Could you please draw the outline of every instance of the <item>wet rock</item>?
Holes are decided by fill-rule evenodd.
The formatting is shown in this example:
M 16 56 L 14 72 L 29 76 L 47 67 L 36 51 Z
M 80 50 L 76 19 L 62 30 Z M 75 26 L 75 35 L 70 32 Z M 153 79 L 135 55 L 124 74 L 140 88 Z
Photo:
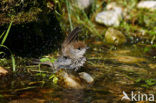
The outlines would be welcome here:
M 80 72 L 79 74 L 80 78 L 84 79 L 86 82 L 90 84 L 94 82 L 94 81 L 93 77 L 89 74 L 85 72 Z
M 135 57 L 129 56 L 114 56 L 110 58 L 113 59 L 119 62 L 124 63 L 132 64 L 135 63 L 146 62 L 146 59 L 144 58 Z
M 137 7 L 140 8 L 145 8 L 151 10 L 156 10 L 156 1 L 152 0 L 154 1 L 142 1 L 138 3 Z
M 65 84 L 59 83 L 63 85 L 62 86 L 66 87 L 64 88 L 68 88 L 81 89 L 85 87 L 81 84 L 81 80 L 77 77 L 71 74 L 67 74 L 69 73 L 63 71 L 63 72 L 60 73 L 60 78 L 64 81 L 59 81 L 61 82 L 65 82 L 63 83 Z
M 101 11 L 103 12 L 98 13 L 95 19 L 96 22 L 100 24 L 103 24 L 107 26 L 115 26 L 116 27 L 120 25 L 120 21 L 122 20 L 122 13 L 123 15 L 122 11 L 123 12 L 121 7 L 117 6 L 116 3 L 113 2 L 113 3 L 108 4 L 106 8 L 108 9 L 105 11 Z
M 76 4 L 79 9 L 85 9 L 92 5 L 94 2 L 94 0 L 75 0 Z
M 0 66 L 0 75 L 6 75 L 8 72 L 6 69 Z
M 111 28 L 110 28 L 106 31 L 105 38 L 106 42 L 110 44 L 119 45 L 124 44 L 122 43 L 126 43 L 126 41 L 127 41 L 125 36 L 119 31 L 115 29 Z

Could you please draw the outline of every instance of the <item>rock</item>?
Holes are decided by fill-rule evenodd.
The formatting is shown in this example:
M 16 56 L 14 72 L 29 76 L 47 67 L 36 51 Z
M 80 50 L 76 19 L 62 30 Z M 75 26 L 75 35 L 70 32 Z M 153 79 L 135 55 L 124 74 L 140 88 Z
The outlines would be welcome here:
M 116 27 L 120 25 L 120 20 L 121 22 L 123 12 L 121 7 L 115 5 L 117 4 L 113 3 L 115 2 L 108 4 L 106 8 L 108 9 L 105 11 L 101 11 L 103 12 L 98 13 L 95 19 L 96 22 L 100 24 L 103 24 L 107 26 L 115 26 Z
M 145 8 L 151 10 L 156 10 L 156 1 L 140 1 L 137 6 L 139 8 Z
M 71 74 L 67 74 L 69 73 L 62 71 L 64 72 L 61 72 L 60 76 L 62 77 L 60 78 L 64 80 L 60 82 L 64 82 L 63 86 L 67 88 L 81 89 L 85 87 L 82 85 L 81 86 L 80 79 L 79 78 Z
M 124 44 L 122 43 L 126 43 L 126 41 L 127 41 L 125 36 L 119 31 L 112 28 L 110 28 L 106 31 L 105 38 L 106 42 L 110 44 L 119 45 Z
M 0 66 L 0 75 L 5 75 L 9 72 L 7 70 Z
M 76 4 L 78 8 L 84 10 L 82 9 L 86 9 L 94 3 L 94 0 L 75 0 Z
M 80 78 L 84 79 L 86 82 L 90 84 L 94 82 L 94 80 L 91 75 L 85 72 L 80 72 L 79 74 Z

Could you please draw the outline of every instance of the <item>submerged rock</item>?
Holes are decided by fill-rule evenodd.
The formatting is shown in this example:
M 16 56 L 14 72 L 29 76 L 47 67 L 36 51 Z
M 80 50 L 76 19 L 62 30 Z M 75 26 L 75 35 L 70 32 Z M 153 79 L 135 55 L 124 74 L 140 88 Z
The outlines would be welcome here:
M 100 24 L 103 24 L 107 26 L 115 26 L 116 27 L 120 25 L 120 20 L 121 22 L 123 12 L 121 7 L 117 6 L 116 3 L 113 2 L 113 3 L 108 4 L 106 8 L 108 9 L 105 11 L 101 11 L 103 12 L 98 13 L 95 19 L 96 22 Z
M 86 82 L 90 84 L 94 82 L 94 81 L 93 77 L 89 74 L 85 72 L 80 72 L 79 74 L 80 78 L 84 79 Z
M 142 1 L 138 3 L 137 7 L 140 8 L 144 8 L 152 10 L 156 10 L 156 1 L 152 0 L 154 1 Z
M 61 81 L 61 83 L 64 82 L 63 86 L 67 88 L 81 89 L 85 87 L 81 84 L 81 80 L 77 77 L 71 74 L 67 74 L 69 73 L 63 71 L 63 72 L 60 73 L 60 78 L 64 81 Z
M 110 28 L 106 31 L 105 38 L 106 42 L 110 44 L 119 45 L 124 44 L 122 43 L 126 43 L 126 41 L 127 41 L 125 36 L 119 31 L 112 28 Z

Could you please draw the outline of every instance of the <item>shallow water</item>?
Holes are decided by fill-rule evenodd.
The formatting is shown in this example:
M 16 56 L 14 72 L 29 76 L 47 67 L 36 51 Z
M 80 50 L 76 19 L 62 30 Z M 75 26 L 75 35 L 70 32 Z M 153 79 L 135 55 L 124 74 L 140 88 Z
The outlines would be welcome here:
M 132 91 L 139 92 L 149 94 L 156 94 L 156 81 L 155 76 L 156 74 L 155 61 L 151 59 L 151 57 L 144 53 L 141 47 L 132 45 L 131 47 L 127 46 L 119 47 L 115 50 L 107 49 L 101 45 L 98 47 L 94 47 L 94 43 L 89 45 L 93 45 L 86 55 L 88 59 L 85 67 L 77 72 L 83 71 L 89 73 L 95 80 L 93 84 L 87 84 L 84 89 L 73 89 L 65 88 L 61 85 L 54 85 L 51 80 L 47 79 L 50 74 L 47 73 L 46 76 L 38 76 L 33 72 L 29 72 L 27 68 L 32 68 L 27 66 L 21 68 L 26 68 L 20 70 L 14 74 L 10 74 L 5 77 L 2 77 L 0 82 L 1 86 L 0 95 L 0 103 L 8 103 L 6 102 L 13 103 L 118 103 L 122 103 L 121 99 L 123 95 L 122 92 L 125 91 L 129 96 Z M 150 83 L 146 81 L 151 81 Z

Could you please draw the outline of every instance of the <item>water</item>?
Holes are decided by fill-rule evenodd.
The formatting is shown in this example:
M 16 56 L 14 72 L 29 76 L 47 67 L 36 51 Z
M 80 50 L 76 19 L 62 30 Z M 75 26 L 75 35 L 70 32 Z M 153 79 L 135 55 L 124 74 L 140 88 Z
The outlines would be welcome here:
M 85 84 L 85 88 L 81 89 L 74 89 L 64 88 L 62 84 L 58 85 L 54 85 L 51 80 L 48 79 L 50 72 L 45 75 L 47 76 L 36 75 L 36 72 L 28 72 L 28 68 L 34 69 L 25 65 L 26 66 L 21 66 L 20 70 L 14 74 L 9 74 L 5 77 L 2 77 L 0 82 L 1 86 L 0 94 L 0 103 L 18 103 L 32 103 L 115 103 L 120 102 L 123 95 L 122 92 L 126 90 L 126 93 L 130 93 L 132 91 L 139 91 L 142 93 L 151 93 L 156 94 L 156 89 L 155 82 L 156 84 L 155 75 L 155 61 L 151 59 L 152 58 L 142 51 L 142 48 L 137 47 L 133 46 L 129 47 L 129 46 L 118 47 L 117 50 L 112 50 L 104 48 L 102 45 L 98 48 L 94 47 L 94 43 L 89 45 L 93 45 L 86 55 L 88 59 L 87 65 L 79 71 L 84 71 L 90 74 L 95 80 L 93 84 Z M 46 71 L 46 66 L 41 68 Z M 152 84 L 149 83 L 150 80 L 153 80 Z

